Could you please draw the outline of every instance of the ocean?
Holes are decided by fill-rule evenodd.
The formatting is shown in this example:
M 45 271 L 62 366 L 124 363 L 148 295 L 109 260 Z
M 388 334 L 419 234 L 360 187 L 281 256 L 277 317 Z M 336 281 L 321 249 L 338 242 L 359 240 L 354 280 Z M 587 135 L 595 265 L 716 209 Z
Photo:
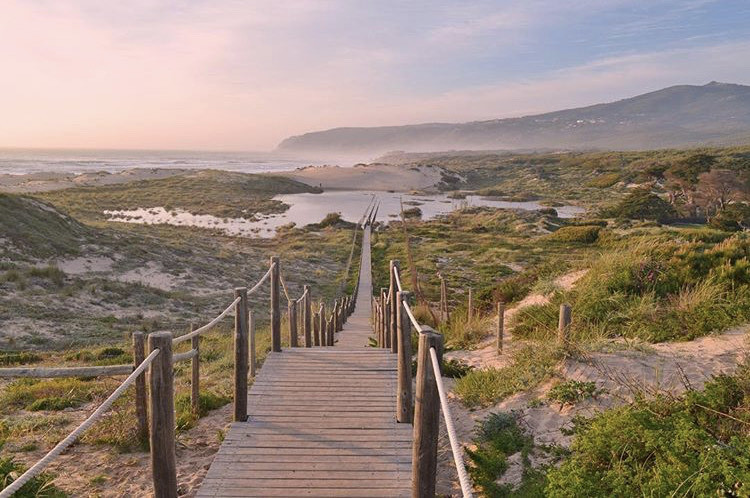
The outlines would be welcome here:
M 135 168 L 217 169 L 250 173 L 288 171 L 309 165 L 336 164 L 320 160 L 291 158 L 268 152 L 181 151 L 145 150 L 104 150 L 82 149 L 0 149 L 0 174 L 11 174 L 15 175 L 46 172 L 63 173 L 79 173 L 100 171 L 115 172 Z

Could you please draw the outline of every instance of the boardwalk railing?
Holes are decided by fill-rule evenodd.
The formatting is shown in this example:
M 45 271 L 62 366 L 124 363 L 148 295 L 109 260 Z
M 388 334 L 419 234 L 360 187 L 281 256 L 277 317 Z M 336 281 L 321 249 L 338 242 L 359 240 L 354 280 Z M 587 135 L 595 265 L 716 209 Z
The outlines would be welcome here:
M 199 408 L 200 355 L 200 337 L 220 323 L 225 317 L 234 312 L 234 421 L 245 421 L 247 417 L 248 375 L 255 376 L 256 367 L 255 321 L 249 307 L 248 296 L 256 292 L 266 281 L 270 280 L 270 303 L 272 351 L 281 351 L 281 314 L 279 298 L 282 286 L 289 301 L 290 347 L 297 346 L 297 324 L 301 321 L 306 347 L 313 347 L 312 335 L 315 330 L 314 346 L 333 346 L 336 332 L 340 330 L 355 307 L 356 295 L 347 295 L 334 301 L 332 311 L 326 321 L 325 303 L 321 301 L 319 311 L 313 315 L 310 286 L 305 286 L 302 296 L 294 301 L 290 298 L 282 278 L 279 257 L 272 257 L 268 270 L 252 288 L 238 288 L 234 290 L 234 300 L 209 323 L 175 338 L 171 332 L 154 332 L 146 338 L 142 332 L 133 333 L 134 365 L 47 368 L 0 368 L 0 377 L 19 378 L 85 377 L 123 375 L 129 375 L 104 402 L 80 425 L 40 460 L 0 492 L 0 498 L 8 498 L 37 476 L 109 410 L 114 402 L 132 385 L 136 386 L 136 412 L 140 437 L 149 437 L 154 496 L 158 498 L 177 498 L 177 485 L 175 444 L 174 363 L 191 360 L 191 406 L 196 413 Z M 173 353 L 173 347 L 187 341 L 191 341 L 191 350 Z M 148 369 L 148 393 L 146 387 L 146 374 Z
M 441 374 L 443 337 L 428 326 L 418 323 L 410 304 L 411 293 L 403 289 L 398 261 L 391 261 L 389 266 L 390 286 L 380 290 L 379 295 L 373 298 L 373 323 L 378 345 L 398 354 L 397 421 L 403 423 L 413 423 L 412 482 L 414 497 L 435 497 L 440 410 L 442 411 L 462 491 L 464 498 L 473 497 L 472 486 L 462 456 L 463 451 L 457 437 Z M 418 335 L 416 394 L 412 395 L 411 363 L 412 359 L 411 342 L 412 326 Z

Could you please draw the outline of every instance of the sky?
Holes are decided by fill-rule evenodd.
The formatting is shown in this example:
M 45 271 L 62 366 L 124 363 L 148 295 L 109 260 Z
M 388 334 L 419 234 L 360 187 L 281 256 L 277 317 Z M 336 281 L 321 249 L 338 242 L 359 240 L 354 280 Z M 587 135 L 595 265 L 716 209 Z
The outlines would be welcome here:
M 0 147 L 70 147 L 207 150 L 271 150 L 286 136 L 342 126 L 374 126 L 429 122 L 460 122 L 518 116 L 621 99 L 676 84 L 705 84 L 712 80 L 750 85 L 750 2 L 746 0 L 454 0 L 256 0 L 250 1 L 220 0 L 0 0 Z

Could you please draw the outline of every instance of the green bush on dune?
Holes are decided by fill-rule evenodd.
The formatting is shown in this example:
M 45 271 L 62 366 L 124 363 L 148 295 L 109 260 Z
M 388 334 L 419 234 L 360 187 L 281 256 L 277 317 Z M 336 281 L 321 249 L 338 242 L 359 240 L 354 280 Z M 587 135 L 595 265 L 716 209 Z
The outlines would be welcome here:
M 546 338 L 555 333 L 558 305 L 565 300 L 573 305 L 573 337 L 579 339 L 592 335 L 636 337 L 647 341 L 686 340 L 717 331 L 750 319 L 750 236 L 738 233 L 718 243 L 673 239 L 669 240 L 659 239 L 619 246 L 605 253 L 593 263 L 588 273 L 571 292 L 555 294 L 551 304 L 531 307 L 518 314 L 514 333 L 520 336 Z
M 629 496 L 750 496 L 750 369 L 746 362 L 734 376 L 721 375 L 708 382 L 703 391 L 690 391 L 677 400 L 666 396 L 605 411 L 591 419 L 576 423 L 571 455 L 560 467 L 549 470 L 545 495 L 552 497 L 587 496 L 592 497 Z

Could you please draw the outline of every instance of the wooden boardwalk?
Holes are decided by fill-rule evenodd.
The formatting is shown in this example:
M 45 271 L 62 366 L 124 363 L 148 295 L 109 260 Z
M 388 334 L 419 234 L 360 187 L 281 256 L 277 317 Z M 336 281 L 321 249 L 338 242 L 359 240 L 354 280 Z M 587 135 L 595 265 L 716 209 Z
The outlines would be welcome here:
M 269 355 L 248 394 L 248 421 L 233 423 L 198 492 L 199 497 L 390 497 L 411 495 L 411 469 L 412 425 L 396 423 L 397 358 L 389 350 L 365 347 L 372 334 L 370 301 L 372 294 L 369 226 L 364 233 L 360 281 L 356 309 L 340 333 L 334 348 L 291 348 Z

